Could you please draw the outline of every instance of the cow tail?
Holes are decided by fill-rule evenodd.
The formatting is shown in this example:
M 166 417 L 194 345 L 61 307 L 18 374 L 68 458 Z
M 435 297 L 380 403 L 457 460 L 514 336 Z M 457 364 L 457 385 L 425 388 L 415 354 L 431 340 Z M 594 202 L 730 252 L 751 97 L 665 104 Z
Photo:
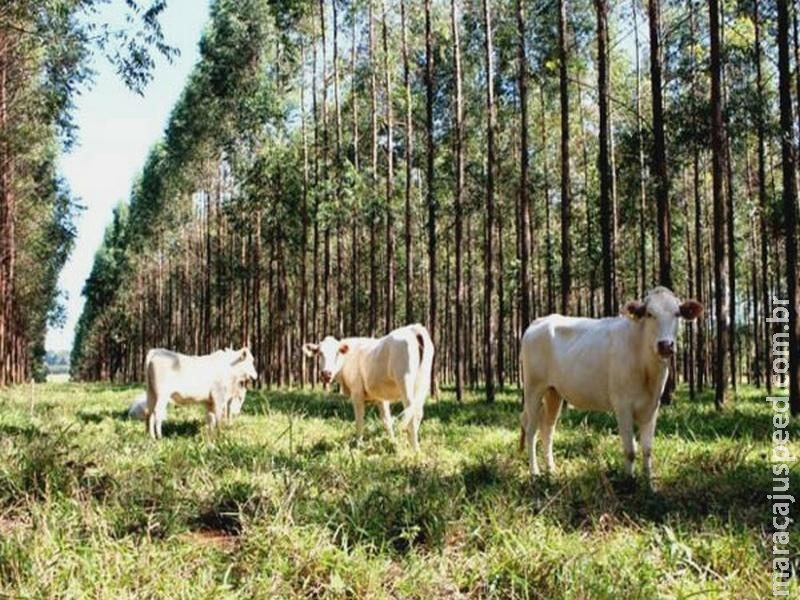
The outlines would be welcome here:
M 400 429 L 406 428 L 414 416 L 421 413 L 425 402 L 430 392 L 434 352 L 434 348 L 432 340 L 427 329 L 422 324 L 416 324 L 411 326 L 413 330 L 418 344 L 420 356 L 413 396 L 408 407 L 403 411 Z

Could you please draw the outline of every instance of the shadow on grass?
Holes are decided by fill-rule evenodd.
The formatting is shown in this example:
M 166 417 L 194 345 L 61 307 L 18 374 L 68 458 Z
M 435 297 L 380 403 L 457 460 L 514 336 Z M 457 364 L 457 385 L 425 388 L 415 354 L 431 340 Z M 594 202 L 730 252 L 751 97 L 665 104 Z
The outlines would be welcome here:
M 0 436 L 18 436 L 23 437 L 27 440 L 31 440 L 40 436 L 42 433 L 41 429 L 31 424 L 27 424 L 23 426 L 20 426 L 12 424 L 0 424 Z
M 127 421 L 131 420 L 127 410 L 106 410 L 95 412 L 79 411 L 76 415 L 77 419 L 85 423 L 99 423 L 107 419 L 111 419 Z

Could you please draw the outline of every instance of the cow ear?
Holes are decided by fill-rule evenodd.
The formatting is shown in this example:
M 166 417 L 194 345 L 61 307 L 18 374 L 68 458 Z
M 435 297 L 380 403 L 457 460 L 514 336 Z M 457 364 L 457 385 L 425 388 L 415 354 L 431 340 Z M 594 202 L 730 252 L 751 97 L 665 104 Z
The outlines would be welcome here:
M 302 348 L 304 354 L 308 357 L 312 357 L 316 355 L 319 351 L 319 345 L 311 343 L 305 343 Z
M 641 319 L 646 314 L 646 308 L 645 304 L 639 301 L 629 301 L 625 306 L 625 313 L 631 318 L 635 320 Z
M 703 313 L 703 306 L 698 301 L 691 299 L 683 302 L 680 306 L 680 314 L 682 318 L 688 321 L 693 321 Z
M 349 350 L 349 346 L 346 344 L 344 343 L 340 345 L 339 349 L 339 353 L 344 354 L 346 354 Z

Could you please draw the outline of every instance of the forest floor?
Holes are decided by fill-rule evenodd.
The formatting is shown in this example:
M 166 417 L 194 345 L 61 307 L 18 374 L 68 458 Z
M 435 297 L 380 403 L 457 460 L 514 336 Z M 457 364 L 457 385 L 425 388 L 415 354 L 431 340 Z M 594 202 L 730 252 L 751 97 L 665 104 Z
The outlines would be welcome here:
M 185 598 L 272 598 L 276 597 L 435 598 L 759 598 L 771 595 L 770 492 L 771 411 L 761 391 L 746 388 L 724 412 L 716 414 L 710 394 L 690 403 L 685 390 L 660 414 L 654 450 L 654 489 L 622 476 L 620 445 L 612 416 L 565 411 L 555 437 L 556 474 L 530 481 L 525 454 L 519 453 L 519 393 L 511 390 L 489 406 L 476 394 L 460 407 L 448 392 L 426 406 L 419 456 L 412 453 L 403 434 L 393 449 L 373 407 L 368 409 L 365 442 L 355 446 L 352 408 L 342 396 L 314 391 L 249 392 L 243 415 L 213 440 L 206 434 L 202 411 L 171 407 L 161 443 L 150 441 L 141 423 L 127 420 L 127 408 L 139 388 L 66 383 L 52 383 L 0 390 L 0 597 Z M 800 456 L 800 423 L 789 426 L 792 454 Z M 792 551 L 799 556 L 800 528 L 792 529 Z M 791 491 L 800 494 L 800 472 L 791 474 Z M 789 597 L 799 597 L 796 580 Z

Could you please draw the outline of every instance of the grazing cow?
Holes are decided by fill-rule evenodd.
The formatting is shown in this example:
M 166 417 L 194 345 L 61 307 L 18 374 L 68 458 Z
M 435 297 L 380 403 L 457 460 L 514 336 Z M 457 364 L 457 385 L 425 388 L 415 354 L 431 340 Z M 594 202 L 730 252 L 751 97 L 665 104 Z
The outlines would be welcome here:
M 246 387 L 247 377 L 234 381 L 231 387 L 229 399 L 223 406 L 223 420 L 231 420 L 241 413 L 241 408 L 245 400 L 247 388 Z M 129 409 L 128 414 L 130 419 L 145 421 L 148 415 L 147 410 L 147 393 L 143 392 L 135 398 Z
M 407 430 L 409 441 L 416 452 L 419 448 L 418 431 L 423 415 L 424 403 L 430 391 L 431 375 L 434 351 L 433 343 L 426 328 L 418 323 L 396 329 L 380 339 L 372 338 L 347 338 L 338 340 L 330 335 L 317 344 L 307 343 L 303 345 L 303 351 L 308 357 L 322 356 L 321 378 L 326 385 L 335 379 L 339 381 L 343 393 L 349 396 L 353 405 L 356 421 L 357 441 L 362 441 L 365 402 L 375 402 L 385 427 L 391 439 L 395 440 L 389 402 L 399 400 L 403 402 L 404 410 L 400 427 Z
M 206 404 L 208 425 L 212 430 L 220 423 L 228 410 L 228 401 L 239 392 L 239 382 L 244 379 L 257 377 L 253 357 L 248 348 L 244 347 L 240 350 L 219 350 L 209 355 L 189 356 L 163 349 L 152 349 L 147 356 L 146 362 L 148 430 L 152 438 L 161 438 L 161 425 L 165 417 L 167 404 L 171 401 L 179 405 L 194 403 Z
M 137 396 L 131 405 L 128 412 L 128 417 L 131 419 L 145 421 L 147 417 L 147 395 L 145 391 Z
M 592 411 L 611 411 L 615 413 L 624 452 L 626 473 L 632 476 L 635 456 L 634 423 L 639 426 L 645 475 L 649 481 L 651 470 L 651 452 L 660 398 L 667 378 L 669 362 L 675 351 L 675 341 L 679 319 L 694 320 L 702 313 L 702 306 L 695 300 L 679 301 L 668 288 L 656 287 L 642 301 L 629 302 L 625 308 L 626 316 L 597 319 L 568 317 L 555 314 L 535 320 L 527 329 L 522 338 L 520 355 L 524 402 L 522 415 L 523 441 L 527 444 L 531 474 L 539 475 L 535 443 L 538 432 L 541 436 L 546 454 L 547 468 L 551 471 L 555 468 L 552 451 L 552 437 L 561 408 L 561 397 L 577 409 Z

